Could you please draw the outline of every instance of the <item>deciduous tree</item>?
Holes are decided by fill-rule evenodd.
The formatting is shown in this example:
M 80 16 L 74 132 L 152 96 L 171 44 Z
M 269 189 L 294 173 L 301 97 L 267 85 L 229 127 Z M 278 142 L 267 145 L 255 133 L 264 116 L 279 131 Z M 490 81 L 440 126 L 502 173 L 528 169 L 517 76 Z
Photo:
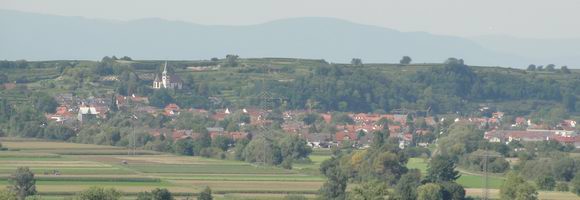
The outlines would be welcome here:
M 111 188 L 107 189 L 99 187 L 92 187 L 88 189 L 83 191 L 82 191 L 76 195 L 76 200 L 117 200 L 121 199 L 122 195 L 121 192 L 115 189 Z
M 372 181 L 374 182 L 367 182 L 363 183 L 352 190 L 348 195 L 348 199 L 351 200 L 383 200 L 387 199 L 386 197 L 388 194 L 387 186 L 385 183 L 377 181 Z
M 13 173 L 10 177 L 9 181 L 11 185 L 10 187 L 11 191 L 12 191 L 17 194 L 18 198 L 21 200 L 23 200 L 28 196 L 36 194 L 36 188 L 34 174 L 28 167 L 18 167 L 15 173 Z
M 443 155 L 435 155 L 431 160 L 428 167 L 427 171 L 427 175 L 426 179 L 432 182 L 452 182 L 456 180 L 460 177 L 459 171 L 456 171 L 455 168 L 456 167 L 453 158 Z
M 418 197 L 417 195 L 417 200 L 443 200 L 442 188 L 440 185 L 433 183 L 428 183 L 426 184 L 418 187 L 417 189 Z
M 210 187 L 206 186 L 204 190 L 198 194 L 197 200 L 213 200 L 212 192 Z
M 397 199 L 404 200 L 415 200 L 417 197 L 417 189 L 421 184 L 421 176 L 420 171 L 415 169 L 416 170 L 411 170 L 407 173 L 401 176 L 401 178 L 397 183 L 396 187 L 395 188 Z
M 409 64 L 410 64 L 412 60 L 409 56 L 403 56 L 401 60 L 400 59 L 400 64 L 406 64 L 404 65 Z
M 536 180 L 536 184 L 540 190 L 550 190 L 548 191 L 554 190 L 554 189 L 556 185 L 556 180 L 551 176 L 544 175 L 539 177 Z
M 508 200 L 533 200 L 537 199 L 538 194 L 536 190 L 532 185 L 528 183 L 521 177 L 514 172 L 510 172 L 507 179 L 500 188 L 500 195 L 501 199 Z

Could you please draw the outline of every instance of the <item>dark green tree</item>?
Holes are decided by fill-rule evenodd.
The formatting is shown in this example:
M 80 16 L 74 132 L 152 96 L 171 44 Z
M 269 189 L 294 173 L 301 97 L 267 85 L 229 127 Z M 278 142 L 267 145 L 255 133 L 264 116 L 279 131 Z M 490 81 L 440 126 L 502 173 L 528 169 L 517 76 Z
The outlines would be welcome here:
M 242 157 L 243 157 L 245 161 L 253 163 L 261 163 L 273 165 L 279 165 L 283 160 L 282 155 L 280 149 L 272 140 L 262 136 L 260 136 L 251 140 L 245 148 L 244 148 Z
M 363 183 L 359 186 L 351 190 L 348 194 L 348 199 L 351 200 L 386 200 L 389 193 L 388 194 L 387 185 L 383 182 L 378 181 L 375 181 L 371 182 L 365 182 Z
M 546 190 L 553 191 L 556 185 L 556 181 L 552 176 L 544 175 L 539 177 L 536 180 L 536 184 L 540 190 Z
M 121 192 L 117 190 L 112 188 L 106 189 L 99 187 L 92 187 L 88 189 L 83 191 L 82 191 L 77 194 L 75 199 L 82 200 L 117 200 L 121 199 L 122 195 L 122 193 Z
M 173 98 L 172 97 L 166 89 L 157 89 L 159 90 L 155 90 L 151 96 L 149 98 L 150 105 L 160 108 L 162 108 L 166 106 L 168 104 L 173 102 Z
M 11 186 L 9 186 L 11 190 L 12 191 L 17 194 L 19 200 L 24 200 L 27 196 L 34 195 L 37 193 L 36 188 L 36 184 L 35 186 L 36 181 L 34 177 L 34 173 L 27 167 L 18 167 L 16 171 L 10 176 L 9 181 L 9 182 Z
M 571 72 L 568 68 L 567 66 L 562 66 L 560 70 L 562 73 L 567 74 L 571 74 Z
M 42 92 L 39 92 L 34 95 L 32 99 L 33 99 L 34 105 L 37 110 L 47 113 L 54 113 L 58 104 L 54 98 L 46 93 Z
M 213 200 L 212 192 L 210 187 L 206 186 L 204 190 L 198 194 L 197 200 Z
M 227 67 L 237 67 L 239 65 L 238 60 L 239 56 L 237 55 L 229 54 L 227 55 L 226 56 L 224 66 Z
M 189 139 L 182 139 L 178 140 L 173 144 L 173 148 L 175 153 L 181 155 L 194 155 L 193 144 L 193 140 Z
M 408 56 L 403 56 L 401 60 L 400 59 L 400 64 L 402 64 L 407 65 L 411 63 L 412 59 Z
M 118 109 L 116 98 L 116 96 L 114 93 L 111 98 L 111 105 L 109 106 L 109 110 L 112 112 L 116 112 Z
M 553 173 L 555 179 L 563 181 L 569 181 L 573 179 L 574 177 L 574 173 L 576 173 L 576 171 L 580 170 L 580 163 L 577 161 L 569 157 L 562 157 L 553 163 L 552 169 Z
M 224 136 L 220 136 L 222 135 L 218 136 L 213 139 L 212 140 L 212 147 L 216 147 L 222 150 L 223 151 L 227 151 L 229 147 L 233 145 L 234 143 L 234 142 L 231 138 Z
M 432 183 L 428 183 L 426 184 L 418 187 L 417 189 L 418 197 L 417 195 L 417 200 L 443 200 L 443 197 L 442 188 L 440 185 Z
M 443 189 L 442 193 L 443 197 L 443 199 L 450 200 L 464 200 L 465 198 L 466 192 L 464 188 L 460 184 L 453 182 L 442 182 L 438 184 L 441 185 Z
M 312 147 L 311 149 L 307 144 L 306 140 L 297 136 L 298 135 L 287 135 L 279 141 L 279 144 L 281 151 L 282 156 L 284 160 L 288 159 L 295 160 L 301 160 L 308 159 L 308 157 L 312 151 Z
M 173 200 L 174 198 L 171 193 L 167 189 L 163 188 L 164 189 L 157 188 L 151 191 L 152 197 L 152 200 Z
M 456 180 L 460 177 L 459 171 L 455 171 L 455 163 L 452 157 L 441 155 L 435 155 L 431 160 L 428 167 L 427 171 L 427 175 L 426 179 L 431 182 L 452 182 Z
M 373 132 L 372 147 L 375 148 L 381 148 L 384 144 L 388 136 L 385 136 L 384 132 L 382 131 L 375 131 Z
M 527 71 L 535 71 L 536 69 L 536 65 L 532 64 L 531 64 L 527 67 Z
M 402 175 L 395 188 L 397 199 L 404 200 L 415 200 L 417 197 L 417 189 L 421 184 L 421 175 L 419 170 L 413 169 L 414 170 L 410 170 L 407 174 Z
M 572 192 L 579 196 L 580 196 L 580 172 L 577 172 L 571 182 Z
M 344 172 L 338 167 L 338 162 L 335 158 L 331 158 L 331 159 L 324 161 L 321 165 L 320 169 L 321 173 L 327 177 L 327 180 L 320 189 L 319 192 L 321 198 L 328 200 L 342 200 L 346 199 L 346 190 L 348 178 Z
M 307 125 L 311 125 L 315 123 L 316 121 L 321 119 L 321 116 L 315 113 L 310 113 L 306 114 L 303 118 L 303 122 Z
M 545 67 L 546 70 L 551 72 L 555 71 L 555 65 L 554 64 L 550 64 Z
M 501 199 L 506 200 L 511 200 L 515 199 L 522 200 L 537 200 L 537 192 L 533 186 L 528 183 L 521 177 L 513 172 L 509 172 L 507 179 L 500 188 L 500 195 Z
M 575 112 L 576 110 L 576 101 L 577 103 L 576 95 L 574 94 L 565 94 L 563 98 L 563 103 L 565 107 L 568 112 Z
M 356 66 L 362 66 L 363 64 L 362 59 L 358 58 L 352 58 L 351 63 L 351 65 Z

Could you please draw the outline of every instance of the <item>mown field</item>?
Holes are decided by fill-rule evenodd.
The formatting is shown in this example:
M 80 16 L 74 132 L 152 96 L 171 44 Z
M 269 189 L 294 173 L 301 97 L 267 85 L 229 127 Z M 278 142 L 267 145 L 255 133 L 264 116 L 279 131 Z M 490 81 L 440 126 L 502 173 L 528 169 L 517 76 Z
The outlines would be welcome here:
M 179 156 L 146 151 L 139 151 L 137 156 L 128 156 L 126 149 L 117 147 L 18 139 L 10 138 L 0 138 L 3 145 L 11 151 L 0 151 L 0 187 L 6 187 L 8 176 L 19 166 L 28 166 L 35 172 L 37 179 L 37 187 L 40 194 L 48 199 L 58 199 L 93 186 L 113 187 L 126 193 L 127 198 L 131 199 L 136 193 L 157 188 L 166 188 L 182 197 L 193 195 L 209 185 L 217 195 L 218 199 L 281 199 L 288 193 L 297 193 L 312 197 L 324 181 L 323 177 L 300 172 L 317 170 L 319 163 L 325 159 L 325 155 L 313 155 L 314 163 L 297 165 L 294 170 L 287 170 L 273 167 L 255 166 L 244 162 Z
M 324 183 L 324 178 L 316 173 L 321 162 L 330 157 L 329 152 L 321 151 L 315 151 L 311 157 L 312 163 L 306 164 L 295 164 L 293 170 L 285 170 L 281 168 L 258 166 L 243 162 L 192 157 L 178 156 L 147 151 L 139 151 L 137 156 L 129 156 L 126 149 L 117 147 L 80 144 L 9 138 L 0 138 L 3 146 L 8 147 L 11 151 L 0 151 L 0 187 L 6 187 L 8 176 L 19 166 L 28 166 L 35 172 L 37 179 L 37 187 L 40 194 L 46 199 L 60 199 L 93 186 L 113 187 L 124 192 L 127 199 L 134 199 L 138 192 L 150 190 L 157 188 L 166 188 L 181 197 L 194 194 L 202 190 L 206 186 L 210 186 L 216 195 L 217 199 L 281 199 L 287 194 L 301 194 L 313 198 L 318 189 Z M 481 176 L 464 172 L 458 182 L 465 186 L 469 196 L 480 196 L 482 181 Z M 539 196 L 543 199 L 580 199 L 571 193 L 547 192 L 542 191 Z M 503 181 L 502 177 L 493 176 L 489 178 L 490 194 L 494 198 L 498 197 L 498 189 Z M 424 159 L 416 158 L 411 158 L 407 167 L 419 169 L 425 174 L 427 167 L 427 163 Z

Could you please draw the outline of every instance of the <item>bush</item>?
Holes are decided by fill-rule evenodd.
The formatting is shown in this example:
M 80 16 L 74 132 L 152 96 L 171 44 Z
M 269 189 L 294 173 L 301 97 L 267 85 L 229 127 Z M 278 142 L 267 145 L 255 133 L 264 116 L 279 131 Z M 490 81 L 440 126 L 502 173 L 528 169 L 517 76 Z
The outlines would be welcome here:
M 556 186 L 556 191 L 564 192 L 568 192 L 569 190 L 568 184 L 563 182 L 559 183 Z
M 88 189 L 83 191 L 82 191 L 76 195 L 76 200 L 117 200 L 121 199 L 121 192 L 118 191 L 112 188 L 108 189 L 106 189 L 98 187 L 92 187 Z
M 292 169 L 292 159 L 290 158 L 286 158 L 288 159 L 284 159 L 280 165 L 282 168 L 287 169 Z
M 572 192 L 579 196 L 580 196 L 580 172 L 576 173 L 574 178 L 573 178 L 571 182 L 572 186 Z
M 489 164 L 488 169 L 493 173 L 502 173 L 509 169 L 509 162 L 508 162 L 503 158 L 496 158 L 494 161 Z
M 547 190 L 551 191 L 554 190 L 555 186 L 556 186 L 556 182 L 554 178 L 550 176 L 541 176 L 536 179 L 536 183 L 539 189 L 542 190 Z

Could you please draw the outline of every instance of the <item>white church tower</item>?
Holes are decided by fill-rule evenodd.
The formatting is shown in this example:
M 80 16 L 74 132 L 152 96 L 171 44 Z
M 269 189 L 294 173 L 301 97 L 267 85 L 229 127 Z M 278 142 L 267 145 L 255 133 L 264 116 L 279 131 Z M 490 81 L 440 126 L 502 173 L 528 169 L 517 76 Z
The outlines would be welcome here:
M 162 80 L 163 88 L 168 88 L 169 83 L 168 85 L 167 67 L 167 62 L 166 60 L 164 67 L 164 69 L 162 73 Z
M 156 89 L 166 88 L 177 89 L 182 89 L 182 85 L 183 83 L 179 76 L 171 74 L 168 74 L 168 64 L 166 60 L 162 73 L 161 74 L 161 79 L 157 73 L 153 82 L 153 88 Z

